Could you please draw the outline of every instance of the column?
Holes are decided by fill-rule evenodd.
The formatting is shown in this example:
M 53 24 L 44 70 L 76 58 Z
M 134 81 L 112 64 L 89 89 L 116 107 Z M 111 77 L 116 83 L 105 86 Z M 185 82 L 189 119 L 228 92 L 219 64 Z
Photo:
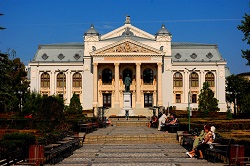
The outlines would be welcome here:
M 119 108 L 119 63 L 114 63 L 115 67 L 115 95 L 114 108 Z
M 204 70 L 200 70 L 200 75 L 199 84 L 199 88 L 200 90 L 203 86 L 204 81 L 205 83 L 205 71 Z
M 55 70 L 51 70 L 50 75 L 50 95 L 54 95 L 56 93 L 55 90 L 55 81 L 56 83 L 55 76 Z
M 188 72 L 190 71 L 184 71 L 184 80 L 183 80 L 185 84 L 184 85 L 184 102 L 187 103 L 188 103 L 188 93 L 190 89 L 190 74 L 192 74 Z
M 69 104 L 70 102 L 70 100 L 72 96 L 72 89 L 71 91 L 72 84 L 71 86 L 72 81 L 70 80 L 72 80 L 71 71 L 68 71 L 64 74 L 66 74 L 66 104 Z
M 98 78 L 98 68 L 97 70 L 98 66 L 98 63 L 94 63 L 93 66 L 94 66 L 93 73 L 93 107 L 97 107 L 98 101 L 98 92 L 97 94 L 98 90 L 97 82 Z
M 157 75 L 158 79 L 157 83 L 158 89 L 158 104 L 157 102 L 158 106 L 162 106 L 163 102 L 162 104 L 162 63 L 158 63 L 157 66 L 158 66 L 157 73 L 158 71 Z
M 140 93 L 141 89 L 140 87 L 141 83 L 141 63 L 136 63 L 136 108 L 141 108 L 141 91 Z

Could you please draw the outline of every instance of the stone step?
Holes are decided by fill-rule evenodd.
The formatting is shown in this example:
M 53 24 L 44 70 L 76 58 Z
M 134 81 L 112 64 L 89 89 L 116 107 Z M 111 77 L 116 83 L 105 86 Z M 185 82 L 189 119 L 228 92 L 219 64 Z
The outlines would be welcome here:
M 132 127 L 128 126 L 113 126 L 111 127 L 98 129 L 98 130 L 86 135 L 86 138 L 83 147 L 74 151 L 70 157 L 66 158 L 57 164 L 55 165 L 62 166 L 132 166 L 191 166 L 195 165 L 200 166 L 223 166 L 223 163 L 210 163 L 205 160 L 190 159 L 185 153 L 187 151 L 180 145 L 176 139 L 176 133 L 167 133 L 156 130 L 158 129 L 149 128 L 145 126 L 140 127 L 136 126 Z
M 104 166 L 108 165 L 127 166 L 135 166 L 139 165 L 146 166 L 150 166 L 154 165 L 159 166 L 183 166 L 200 165 L 205 166 L 210 165 L 217 166 L 217 164 L 209 163 L 205 160 L 201 160 L 191 159 L 187 157 L 185 153 L 185 149 L 178 144 L 121 144 L 117 145 L 109 144 L 104 144 L 96 145 L 86 144 L 81 148 L 75 151 L 71 157 L 65 159 L 57 165 L 62 166 L 68 166 L 72 165 L 77 166 Z
M 106 128 L 102 129 L 98 129 L 98 131 L 85 135 L 84 144 L 102 144 L 106 143 L 111 144 L 122 144 L 120 143 L 128 144 L 126 143 L 134 144 L 151 143 L 149 144 L 156 143 L 175 142 L 177 143 L 176 137 L 176 133 L 166 133 L 161 131 L 157 131 L 156 129 L 149 128 L 145 126 L 141 127 L 136 126 L 138 127 L 132 126 L 134 127 L 128 126 L 113 126 Z M 119 130 L 116 129 L 119 128 Z

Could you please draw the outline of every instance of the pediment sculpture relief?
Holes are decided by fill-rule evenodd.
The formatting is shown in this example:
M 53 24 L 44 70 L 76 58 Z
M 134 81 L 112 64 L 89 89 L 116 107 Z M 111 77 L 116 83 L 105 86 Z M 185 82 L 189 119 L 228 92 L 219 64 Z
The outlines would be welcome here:
M 148 48 L 143 47 L 127 41 L 123 43 L 113 47 L 111 47 L 97 53 L 97 54 L 114 53 L 134 53 L 132 52 L 137 53 L 149 53 L 158 54 L 160 53 L 153 50 L 151 50 Z

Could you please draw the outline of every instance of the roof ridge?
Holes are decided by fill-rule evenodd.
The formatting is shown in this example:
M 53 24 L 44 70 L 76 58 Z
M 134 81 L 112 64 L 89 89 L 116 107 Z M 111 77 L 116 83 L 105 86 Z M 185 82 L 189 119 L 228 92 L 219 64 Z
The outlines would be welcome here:
M 170 44 L 175 45 L 193 45 L 198 46 L 196 45 L 207 46 L 217 46 L 217 44 L 212 44 L 202 43 L 188 42 L 173 42 Z

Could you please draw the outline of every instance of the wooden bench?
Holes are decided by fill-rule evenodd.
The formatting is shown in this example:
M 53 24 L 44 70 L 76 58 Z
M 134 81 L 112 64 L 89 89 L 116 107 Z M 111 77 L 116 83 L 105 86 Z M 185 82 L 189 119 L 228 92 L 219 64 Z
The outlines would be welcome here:
M 209 161 L 211 161 L 215 163 L 217 159 L 218 160 L 225 162 L 223 163 L 228 163 L 228 159 L 229 153 L 230 145 L 232 141 L 232 139 L 229 139 L 227 143 L 228 144 L 219 144 L 221 143 L 214 144 L 212 148 L 209 147 L 205 149 L 205 158 Z
M 45 150 L 44 155 L 45 153 L 45 162 L 51 164 L 55 164 L 61 161 L 65 158 L 71 155 L 73 151 L 79 147 L 80 146 L 80 142 L 79 139 L 73 139 L 75 140 L 61 141 L 57 141 L 62 145 L 56 146 L 48 150 Z
M 169 129 L 168 132 L 171 133 L 176 133 L 179 129 L 179 123 L 171 125 L 169 125 Z
M 232 166 L 236 165 L 234 166 L 242 165 L 250 165 L 250 157 L 238 157 L 236 158 L 231 158 L 231 160 L 232 160 L 234 164 L 230 163 L 231 166 Z
M 85 131 L 87 133 L 89 133 L 93 131 L 93 128 L 92 123 L 80 123 L 79 125 L 78 123 L 80 130 L 80 132 Z

